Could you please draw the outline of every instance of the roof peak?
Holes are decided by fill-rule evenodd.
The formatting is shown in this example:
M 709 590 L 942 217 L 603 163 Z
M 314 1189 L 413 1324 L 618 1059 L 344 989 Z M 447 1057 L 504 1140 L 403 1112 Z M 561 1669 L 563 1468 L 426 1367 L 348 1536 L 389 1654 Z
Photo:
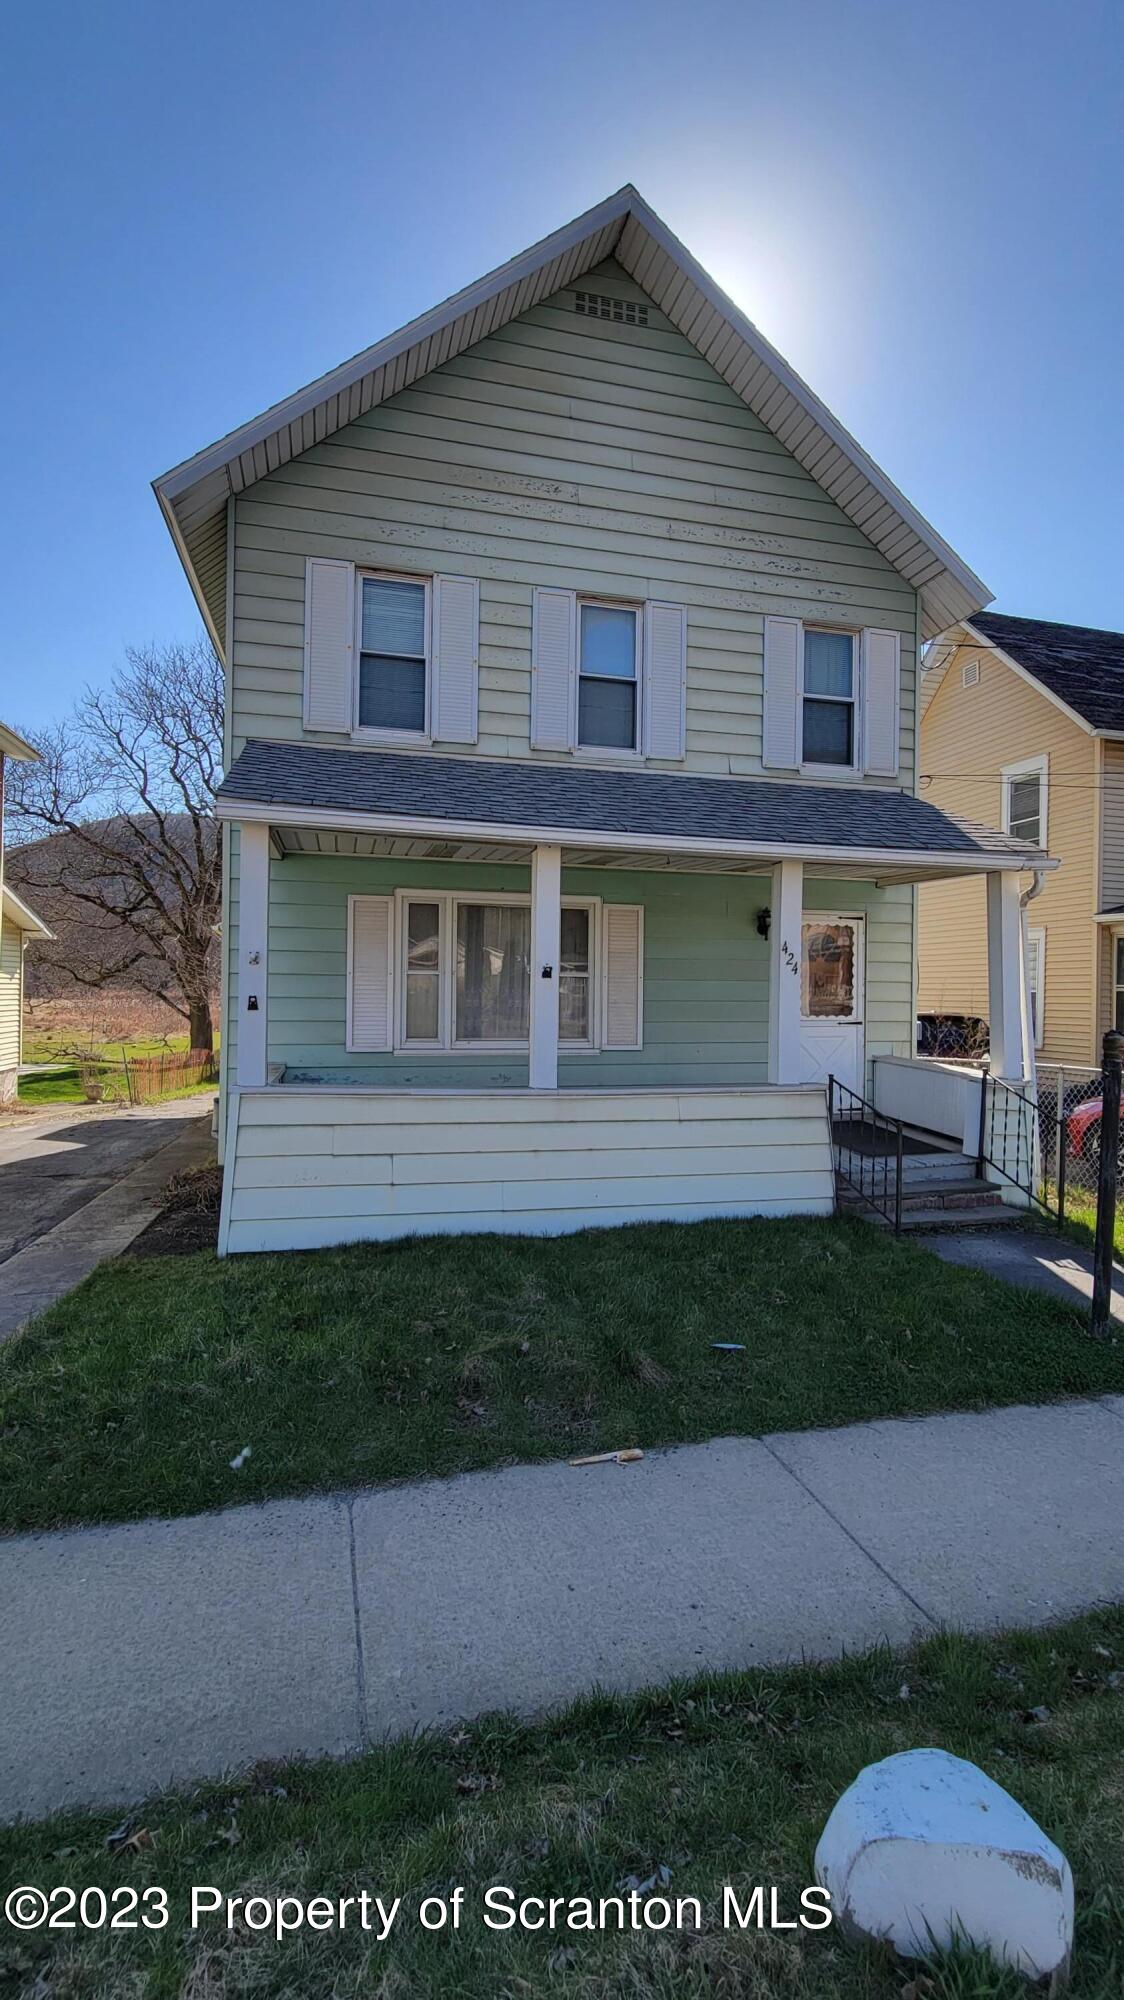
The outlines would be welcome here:
M 678 239 L 631 183 L 433 308 L 155 480 L 155 491 L 213 640 L 224 652 L 225 554 L 223 527 L 227 501 L 552 296 L 574 286 L 608 257 L 613 257 L 675 327 L 922 598 L 924 637 L 944 631 L 985 604 L 991 594 Z

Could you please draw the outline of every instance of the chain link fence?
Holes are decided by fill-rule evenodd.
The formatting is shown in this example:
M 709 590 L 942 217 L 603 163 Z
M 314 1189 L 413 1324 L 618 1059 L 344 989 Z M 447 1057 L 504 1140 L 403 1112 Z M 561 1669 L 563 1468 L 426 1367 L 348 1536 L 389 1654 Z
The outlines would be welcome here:
M 1064 1204 L 1085 1208 L 1096 1202 L 1101 1128 L 1101 1072 L 1096 1066 L 1037 1064 L 1039 1114 L 1044 1195 L 1049 1206 L 1064 1213 Z

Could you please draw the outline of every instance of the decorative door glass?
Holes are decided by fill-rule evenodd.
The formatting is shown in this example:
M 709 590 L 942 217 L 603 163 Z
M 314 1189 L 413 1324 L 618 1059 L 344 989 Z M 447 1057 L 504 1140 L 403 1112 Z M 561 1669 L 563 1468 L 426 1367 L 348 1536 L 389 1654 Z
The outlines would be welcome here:
M 857 990 L 857 927 L 853 922 L 836 920 L 824 921 L 806 920 L 802 926 L 801 982 L 802 991 L 801 1008 L 805 1019 L 856 1020 L 860 1013 Z

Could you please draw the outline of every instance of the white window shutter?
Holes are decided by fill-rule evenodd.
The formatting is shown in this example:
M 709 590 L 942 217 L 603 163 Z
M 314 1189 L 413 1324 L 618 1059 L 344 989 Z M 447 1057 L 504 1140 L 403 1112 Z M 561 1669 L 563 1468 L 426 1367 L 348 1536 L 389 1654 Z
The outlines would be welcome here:
M 657 759 L 679 760 L 685 755 L 686 653 L 686 610 L 682 606 L 659 601 L 649 601 L 644 608 L 644 675 L 645 709 L 644 749 L 647 755 Z
M 560 589 L 542 588 L 534 591 L 532 644 L 531 747 L 541 749 L 568 749 L 573 745 L 576 727 L 577 629 L 576 593 Z
M 354 566 L 346 561 L 310 557 L 306 562 L 304 648 L 304 725 L 311 730 L 350 732 L 353 720 L 354 637 Z
M 643 1036 L 643 907 L 605 903 L 602 910 L 602 975 L 603 995 L 601 1043 L 605 1049 L 641 1048 Z
M 890 630 L 868 629 L 863 632 L 862 664 L 864 769 L 869 775 L 897 776 L 899 762 L 900 656 L 900 635 Z
M 432 733 L 435 740 L 469 744 L 477 742 L 479 623 L 479 584 L 474 578 L 438 575 L 433 584 L 432 635 L 433 682 Z
M 348 1014 L 348 1050 L 371 1052 L 391 1050 L 393 1040 L 392 1021 L 391 943 L 392 939 L 393 899 L 386 896 L 357 895 L 349 898 Z
M 767 615 L 764 621 L 764 685 L 762 762 L 767 768 L 798 769 L 801 761 L 799 734 L 802 628 L 799 619 Z

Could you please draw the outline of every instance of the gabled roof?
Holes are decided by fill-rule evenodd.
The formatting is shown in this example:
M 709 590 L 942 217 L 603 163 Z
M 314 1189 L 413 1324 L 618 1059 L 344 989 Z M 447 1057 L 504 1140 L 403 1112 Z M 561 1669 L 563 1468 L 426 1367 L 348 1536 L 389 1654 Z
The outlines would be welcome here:
M 1055 867 L 1048 855 L 1008 835 L 946 813 L 932 803 L 899 790 L 569 767 L 503 759 L 392 752 L 251 740 L 236 760 L 216 795 L 220 819 L 252 818 L 393 832 L 486 833 L 501 841 L 541 840 L 637 848 L 656 852 L 775 857 L 778 853 L 870 863 L 946 864 L 946 872 Z
M 615 259 L 912 586 L 921 592 L 924 636 L 931 637 L 978 610 L 991 594 L 681 244 L 631 185 L 408 325 L 359 354 L 153 482 L 155 491 L 206 623 L 221 653 L 224 649 L 227 499 L 378 405 L 611 257 Z
M 1124 732 L 1124 634 L 983 611 L 972 617 L 969 628 L 1042 686 L 1051 697 L 1091 731 Z

